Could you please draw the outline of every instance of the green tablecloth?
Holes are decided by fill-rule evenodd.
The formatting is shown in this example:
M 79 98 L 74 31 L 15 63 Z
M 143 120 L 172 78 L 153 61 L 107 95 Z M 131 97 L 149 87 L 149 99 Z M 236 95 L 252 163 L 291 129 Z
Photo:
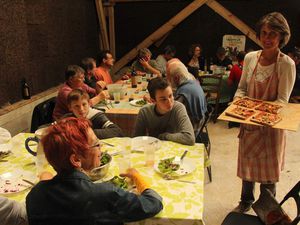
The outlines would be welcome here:
M 181 179 L 195 182 L 195 184 L 181 182 L 174 180 L 166 180 L 152 168 L 144 166 L 144 157 L 143 153 L 131 153 L 131 165 L 139 171 L 149 181 L 151 185 L 163 198 L 164 210 L 153 218 L 133 223 L 138 225 L 159 224 L 169 224 L 190 225 L 205 224 L 202 220 L 203 212 L 203 202 L 204 170 L 204 148 L 203 144 L 197 144 L 194 146 L 187 146 L 167 141 L 162 141 L 161 148 L 155 152 L 155 162 L 163 158 L 175 156 L 180 156 L 185 150 L 189 150 L 186 158 L 192 160 L 196 167 L 194 172 L 183 177 Z M 0 174 L 8 172 L 15 174 L 23 175 L 27 179 L 32 181 L 36 180 L 35 157 L 28 153 L 24 146 L 25 139 L 34 134 L 27 134 L 21 133 L 12 138 L 12 142 L 13 146 L 12 150 L 13 154 L 6 158 L 9 162 L 0 162 Z M 114 152 L 122 150 L 124 146 L 122 138 L 105 139 L 116 147 L 103 146 L 103 151 Z M 119 156 L 114 156 L 112 162 L 107 178 L 111 177 L 118 173 L 117 161 Z M 9 196 L 7 197 L 20 201 L 24 201 L 29 189 Z

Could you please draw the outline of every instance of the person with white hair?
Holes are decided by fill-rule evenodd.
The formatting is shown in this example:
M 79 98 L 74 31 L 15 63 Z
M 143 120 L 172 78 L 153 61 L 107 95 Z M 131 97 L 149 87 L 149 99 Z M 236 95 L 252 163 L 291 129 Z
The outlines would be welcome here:
M 205 114 L 207 111 L 207 105 L 205 97 L 203 90 L 198 81 L 196 81 L 193 77 L 188 71 L 184 64 L 180 60 L 176 59 L 178 60 L 174 60 L 168 64 L 167 77 L 173 88 L 176 89 L 174 96 L 176 101 L 178 101 L 184 104 L 186 108 L 189 117 L 194 129 L 195 137 L 199 136 L 200 129 L 202 126 L 205 119 Z

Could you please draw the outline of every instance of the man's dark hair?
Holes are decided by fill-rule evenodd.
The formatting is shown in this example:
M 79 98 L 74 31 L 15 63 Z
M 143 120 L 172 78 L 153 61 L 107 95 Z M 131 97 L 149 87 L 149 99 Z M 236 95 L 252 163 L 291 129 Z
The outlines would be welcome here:
M 237 58 L 238 62 L 240 62 L 244 60 L 246 53 L 245 51 L 241 51 L 237 54 Z
M 103 62 L 103 59 L 107 59 L 107 54 L 113 54 L 108 50 L 104 50 L 100 52 L 98 56 L 99 64 L 100 66 Z
M 164 49 L 164 54 L 168 55 L 172 55 L 170 56 L 174 57 L 176 53 L 176 49 L 175 46 L 171 45 L 167 45 Z
M 70 77 L 74 76 L 79 73 L 83 73 L 84 75 L 84 71 L 83 68 L 79 67 L 81 66 L 75 65 L 69 65 L 66 70 L 65 73 L 65 79 L 66 81 L 69 80 Z
M 155 99 L 155 94 L 157 90 L 163 90 L 167 88 L 169 86 L 170 86 L 169 82 L 164 78 L 158 77 L 156 78 L 155 78 L 149 81 L 147 88 L 151 98 L 154 99 Z
M 86 73 L 88 70 L 92 70 L 94 65 L 92 64 L 96 62 L 95 59 L 91 58 L 84 58 L 83 60 L 82 58 L 81 65 L 81 66 L 85 71 Z

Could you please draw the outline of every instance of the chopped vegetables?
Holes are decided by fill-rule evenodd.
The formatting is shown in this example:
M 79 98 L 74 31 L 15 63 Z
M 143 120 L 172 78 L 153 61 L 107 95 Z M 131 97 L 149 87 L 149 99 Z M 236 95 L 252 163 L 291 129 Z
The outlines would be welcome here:
M 180 167 L 180 165 L 178 164 L 173 163 L 173 162 L 175 158 L 176 157 L 174 157 L 170 158 L 161 160 L 160 161 L 158 165 L 158 170 L 159 168 L 160 172 L 167 174 L 171 173 L 178 170 Z
M 104 152 L 103 154 L 102 152 L 101 159 L 100 158 L 101 165 L 99 166 L 102 166 L 106 164 L 110 161 L 111 157 L 108 153 Z
M 114 185 L 123 189 L 128 189 L 128 184 L 125 177 L 123 178 L 118 176 L 114 176 L 110 182 L 114 184 Z
M 147 102 L 146 101 L 142 99 L 143 100 L 136 101 L 136 105 L 142 106 L 147 104 Z

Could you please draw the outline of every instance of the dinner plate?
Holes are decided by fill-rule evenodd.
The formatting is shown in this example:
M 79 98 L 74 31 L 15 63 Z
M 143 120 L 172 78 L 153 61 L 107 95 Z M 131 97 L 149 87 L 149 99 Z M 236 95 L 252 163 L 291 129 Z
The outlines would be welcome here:
M 17 194 L 26 190 L 32 187 L 32 185 L 23 180 L 25 178 L 21 175 L 17 175 L 10 172 L 8 172 L 1 175 L 0 176 L 0 195 L 7 196 L 9 196 Z
M 158 139 L 154 137 L 148 136 L 137 136 L 139 137 L 132 138 L 131 147 L 132 151 L 144 152 L 145 147 L 150 146 L 148 145 L 152 145 L 156 152 L 156 150 L 160 149 L 161 145 L 161 141 Z
M 148 104 L 148 103 L 141 105 L 142 104 L 137 104 L 137 102 L 144 100 L 142 99 L 135 99 L 129 102 L 129 103 L 134 106 L 138 107 L 142 107 Z
M 190 159 L 186 158 L 181 162 L 179 169 L 169 174 L 168 175 L 176 177 L 177 176 L 183 176 L 192 173 L 196 168 L 194 161 Z M 162 175 L 166 175 L 166 174 L 161 172 L 158 167 L 159 161 L 154 165 L 154 167 L 155 171 Z

